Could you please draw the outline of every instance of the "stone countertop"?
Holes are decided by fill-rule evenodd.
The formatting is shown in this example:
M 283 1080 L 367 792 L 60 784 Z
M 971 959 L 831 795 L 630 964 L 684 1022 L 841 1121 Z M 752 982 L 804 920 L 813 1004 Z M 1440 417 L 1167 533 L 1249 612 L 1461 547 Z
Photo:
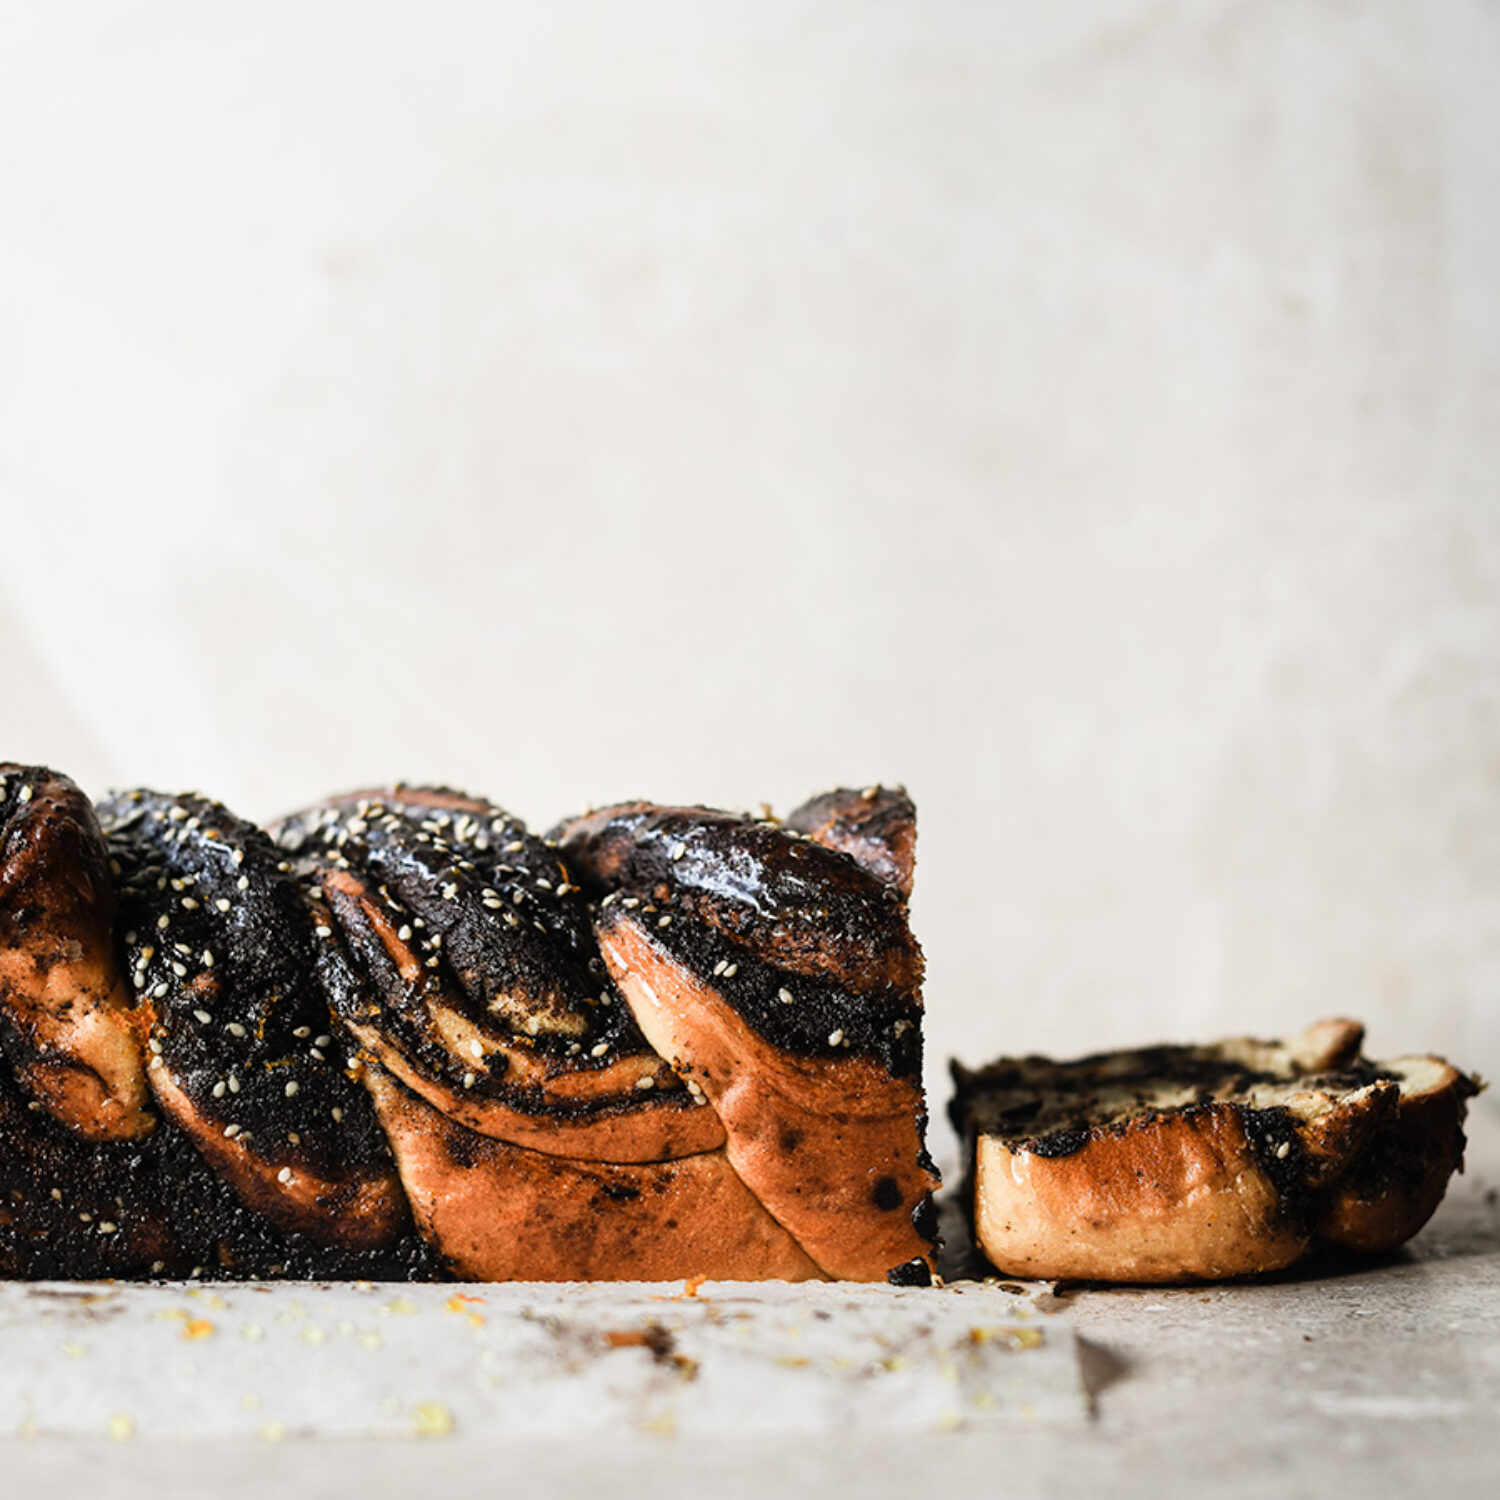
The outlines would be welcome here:
M 7 1494 L 153 1495 L 158 1500 L 213 1494 L 226 1500 L 281 1490 L 312 1496 L 507 1493 L 503 1476 L 522 1477 L 525 1495 L 582 1495 L 650 1488 L 658 1496 L 916 1495 L 939 1492 L 1069 1495 L 1173 1493 L 1208 1484 L 1217 1495 L 1406 1494 L 1431 1486 L 1446 1496 L 1495 1493 L 1500 1474 L 1500 1110 L 1483 1098 L 1471 1117 L 1469 1169 L 1410 1251 L 1364 1266 L 1336 1265 L 1247 1285 L 1173 1289 L 1035 1289 L 1019 1316 L 1057 1331 L 1054 1347 L 1072 1350 L 1091 1414 L 1078 1421 L 1043 1408 L 1038 1421 L 928 1431 L 846 1425 L 833 1430 L 661 1435 L 582 1420 L 573 1437 L 462 1425 L 436 1439 L 328 1438 L 270 1442 L 242 1437 L 192 1441 L 42 1436 L 3 1442 Z M 964 1307 L 1012 1294 L 972 1286 Z

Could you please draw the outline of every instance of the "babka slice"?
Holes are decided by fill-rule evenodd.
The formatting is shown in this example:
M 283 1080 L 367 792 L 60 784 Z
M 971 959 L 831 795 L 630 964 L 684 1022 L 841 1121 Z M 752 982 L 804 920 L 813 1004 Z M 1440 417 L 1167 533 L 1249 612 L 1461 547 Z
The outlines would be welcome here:
M 1279 1044 L 1239 1038 L 1207 1046 L 1159 1046 L 1056 1062 L 1042 1057 L 1006 1058 L 974 1072 L 954 1063 L 953 1121 L 967 1142 L 969 1177 L 964 1190 L 978 1246 L 999 1271 L 1018 1276 L 1151 1283 L 1233 1277 L 1285 1268 L 1324 1243 L 1365 1250 L 1392 1249 L 1422 1228 L 1463 1159 L 1465 1106 L 1478 1084 L 1436 1057 L 1373 1063 L 1359 1055 L 1364 1031 L 1356 1022 L 1334 1019 Z

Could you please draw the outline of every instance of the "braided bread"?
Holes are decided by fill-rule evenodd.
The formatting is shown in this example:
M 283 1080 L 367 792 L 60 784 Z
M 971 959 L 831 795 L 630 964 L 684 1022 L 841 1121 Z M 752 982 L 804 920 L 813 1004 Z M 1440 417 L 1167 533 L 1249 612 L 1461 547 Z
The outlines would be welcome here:
M 906 922 L 915 813 L 903 792 L 829 793 L 781 824 L 699 809 L 632 804 L 565 823 L 543 840 L 495 804 L 443 788 L 387 787 L 339 796 L 261 829 L 202 796 L 129 791 L 94 806 L 66 777 L 42 767 L 2 765 L 0 781 L 0 1276 L 652 1279 L 679 1277 L 929 1280 L 936 1246 L 921 1077 L 921 954 Z

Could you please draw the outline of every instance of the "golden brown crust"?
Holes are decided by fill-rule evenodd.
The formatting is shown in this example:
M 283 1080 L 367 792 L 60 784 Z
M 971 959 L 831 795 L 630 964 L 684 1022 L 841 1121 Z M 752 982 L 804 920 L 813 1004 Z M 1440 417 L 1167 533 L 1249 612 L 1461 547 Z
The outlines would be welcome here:
M 720 1150 L 660 1163 L 627 1165 L 573 1160 L 532 1151 L 465 1130 L 374 1066 L 365 1079 L 395 1154 L 418 1226 L 456 1276 L 478 1280 L 666 1280 L 682 1278 L 808 1280 L 821 1274 L 791 1236 L 761 1207 Z
M 932 1244 L 913 1221 L 938 1183 L 928 1168 L 921 1141 L 922 1095 L 917 1084 L 892 1077 L 867 1058 L 801 1058 L 774 1047 L 745 1023 L 711 985 L 673 958 L 638 921 L 618 915 L 600 930 L 601 952 L 647 1039 L 706 1095 L 726 1129 L 728 1158 L 747 1185 L 826 1273 L 843 1279 L 883 1280 L 892 1269 L 917 1259 L 931 1265 Z
M 0 1018 L 0 1037 L 19 1082 L 48 1112 L 82 1136 L 95 1141 L 138 1139 L 153 1129 L 144 1074 L 143 1055 L 128 985 L 114 952 L 115 899 L 103 839 L 91 803 L 68 778 L 44 768 L 0 765 Z
M 990 1260 L 1004 1273 L 1040 1278 L 1156 1282 L 1235 1276 L 1284 1268 L 1305 1253 L 1310 1237 L 1286 1217 L 1274 1184 L 1256 1162 L 1238 1112 L 1229 1106 L 1210 1106 L 1198 1111 L 1136 1122 L 1119 1135 L 1101 1136 L 1071 1155 L 1048 1159 L 1023 1149 L 1015 1151 L 993 1136 L 979 1140 L 976 1179 L 976 1239 Z

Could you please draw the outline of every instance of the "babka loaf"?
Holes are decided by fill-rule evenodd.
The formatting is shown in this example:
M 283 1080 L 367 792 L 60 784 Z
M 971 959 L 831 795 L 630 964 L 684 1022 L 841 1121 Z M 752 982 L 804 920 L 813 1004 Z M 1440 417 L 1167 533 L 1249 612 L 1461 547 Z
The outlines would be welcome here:
M 1435 1210 L 1463 1156 L 1465 1108 L 1478 1083 L 1436 1057 L 1409 1057 L 1377 1063 L 1360 1056 L 1363 1028 L 1354 1021 L 1332 1019 L 1279 1044 L 1240 1038 L 1200 1047 L 1161 1046 L 1057 1062 L 1037 1056 L 1002 1060 L 974 1072 L 956 1064 L 952 1119 L 967 1143 L 968 1172 L 963 1192 L 979 1250 L 1006 1274 L 1041 1278 L 1154 1283 L 1233 1277 L 1285 1268 L 1322 1246 L 1369 1252 L 1391 1250 L 1415 1234 Z
M 831 792 L 781 822 L 635 803 L 568 822 L 543 840 L 498 806 L 447 789 L 394 786 L 336 797 L 262 830 L 202 796 L 123 792 L 94 807 L 68 779 L 43 767 L 0 767 L 0 1275 L 534 1279 L 784 1278 L 930 1279 L 935 1243 L 921 1076 L 921 954 L 907 924 L 915 814 L 903 792 Z

